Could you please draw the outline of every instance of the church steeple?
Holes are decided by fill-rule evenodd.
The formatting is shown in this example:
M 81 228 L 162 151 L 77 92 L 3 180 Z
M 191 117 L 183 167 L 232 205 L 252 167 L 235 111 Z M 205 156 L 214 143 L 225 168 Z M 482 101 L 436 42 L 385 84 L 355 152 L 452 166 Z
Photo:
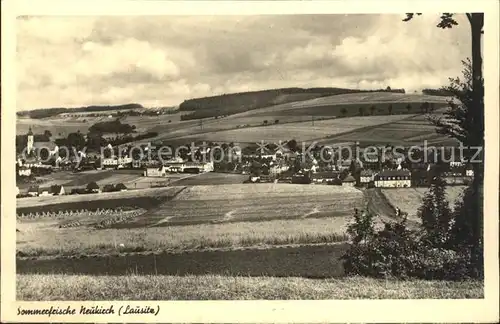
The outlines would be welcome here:
M 31 128 L 30 126 L 27 136 L 27 154 L 31 154 L 32 150 L 33 152 L 34 142 L 34 136 Z

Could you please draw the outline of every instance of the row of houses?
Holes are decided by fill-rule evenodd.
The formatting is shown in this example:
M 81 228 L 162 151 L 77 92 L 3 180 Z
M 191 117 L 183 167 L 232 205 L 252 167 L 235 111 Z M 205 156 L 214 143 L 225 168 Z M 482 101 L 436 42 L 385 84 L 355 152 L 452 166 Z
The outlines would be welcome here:
M 283 173 L 278 177 L 271 175 L 250 176 L 250 182 L 269 182 L 273 181 L 309 184 L 309 183 L 320 184 L 335 184 L 345 186 L 353 186 L 358 183 L 361 186 L 370 186 L 382 188 L 400 188 L 411 187 L 415 182 L 414 175 L 408 170 L 384 170 L 380 172 L 373 172 L 369 170 L 362 170 L 358 181 L 352 174 L 343 175 L 343 173 L 338 171 L 326 171 L 313 173 L 300 171 L 294 174 L 290 172 Z M 465 175 L 458 173 L 444 173 L 443 178 L 447 183 L 451 185 L 455 184 L 459 185 L 466 184 L 468 180 L 472 180 L 472 174 Z
M 164 177 L 168 173 L 199 173 L 210 172 L 214 171 L 214 162 L 186 162 L 179 158 L 164 162 L 163 165 L 155 167 L 149 167 L 145 168 L 143 175 L 146 177 Z
M 49 187 L 31 186 L 29 187 L 25 194 L 23 194 L 19 188 L 20 187 L 16 187 L 16 196 L 20 196 L 23 195 L 32 197 L 41 196 L 41 197 L 46 196 L 65 195 L 66 193 L 64 186 L 60 185 L 53 185 Z
M 30 186 L 27 191 L 23 193 L 17 186 L 16 189 L 17 191 L 16 196 L 19 197 L 36 197 L 53 196 L 71 194 L 81 194 L 96 193 L 107 192 L 126 191 L 127 187 L 122 183 L 115 185 L 111 184 L 107 184 L 101 188 L 95 182 L 91 182 L 84 188 L 72 188 L 70 192 L 62 185 L 54 185 L 47 187 L 41 187 L 37 185 Z

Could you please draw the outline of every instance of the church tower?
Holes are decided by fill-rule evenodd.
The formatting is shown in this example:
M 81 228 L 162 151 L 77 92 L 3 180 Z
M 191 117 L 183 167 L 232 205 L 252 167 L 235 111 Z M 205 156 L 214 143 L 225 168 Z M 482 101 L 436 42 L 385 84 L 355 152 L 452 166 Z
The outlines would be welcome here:
M 34 144 L 34 135 L 31 128 L 30 126 L 29 131 L 27 134 L 27 154 L 30 154 L 32 152 Z

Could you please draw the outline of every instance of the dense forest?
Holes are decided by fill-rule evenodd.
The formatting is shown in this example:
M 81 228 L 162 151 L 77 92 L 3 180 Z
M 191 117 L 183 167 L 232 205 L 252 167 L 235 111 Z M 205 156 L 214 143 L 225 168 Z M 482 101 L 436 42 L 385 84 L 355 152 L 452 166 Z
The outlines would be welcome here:
M 422 93 L 426 95 L 443 96 L 453 96 L 453 93 L 445 89 L 424 89 L 423 88 Z

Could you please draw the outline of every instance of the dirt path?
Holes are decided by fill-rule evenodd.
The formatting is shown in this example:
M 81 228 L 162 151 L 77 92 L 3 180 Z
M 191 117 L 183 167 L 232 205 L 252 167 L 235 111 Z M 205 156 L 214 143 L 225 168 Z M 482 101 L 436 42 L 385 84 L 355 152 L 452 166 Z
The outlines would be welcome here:
M 378 215 L 385 221 L 391 221 L 398 220 L 394 206 L 390 204 L 386 197 L 379 188 L 374 188 L 362 191 L 364 192 L 365 203 L 369 211 L 370 211 L 376 215 Z M 421 226 L 418 222 L 414 220 L 408 219 L 406 224 L 411 228 L 415 228 Z
M 386 198 L 383 194 L 380 189 L 376 188 L 372 189 L 368 189 L 364 191 L 365 199 L 368 209 L 373 213 L 382 216 L 386 216 L 392 218 L 396 218 L 396 211 L 392 205 L 390 205 Z

